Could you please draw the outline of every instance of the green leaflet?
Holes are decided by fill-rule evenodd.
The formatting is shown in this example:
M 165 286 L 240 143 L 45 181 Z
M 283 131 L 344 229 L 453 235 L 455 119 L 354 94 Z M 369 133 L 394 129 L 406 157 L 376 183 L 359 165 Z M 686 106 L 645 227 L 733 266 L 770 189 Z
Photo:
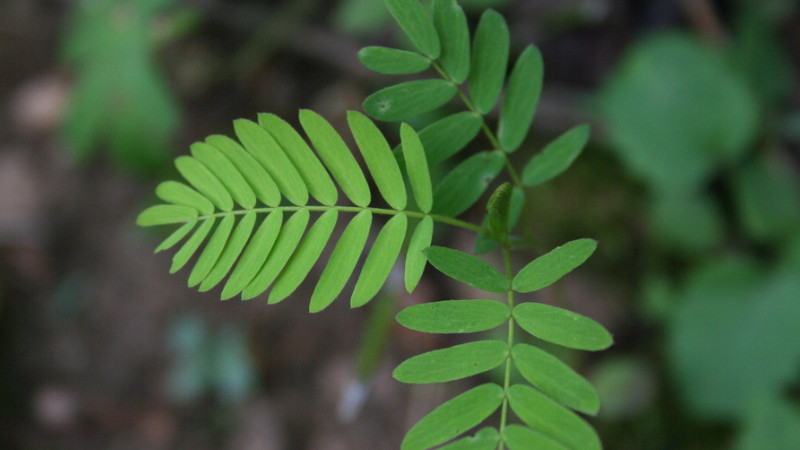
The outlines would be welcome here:
M 299 172 L 301 177 L 307 186 L 309 193 L 321 203 L 330 206 L 336 204 L 338 193 L 336 187 L 319 159 L 313 152 L 307 143 L 291 125 L 274 114 L 262 113 L 258 115 L 258 122 L 282 148 Z
M 445 300 L 414 305 L 404 309 L 397 315 L 396 320 L 405 327 L 422 332 L 433 333 L 469 333 L 490 330 L 509 320 L 510 311 L 507 305 L 493 300 Z
M 199 291 L 204 292 L 209 290 L 218 285 L 229 272 L 240 255 L 250 237 L 256 221 L 256 212 L 250 211 L 240 220 L 229 239 L 222 253 L 213 268 L 200 285 Z
M 463 438 L 442 447 L 440 447 L 440 450 L 493 450 L 496 448 L 500 438 L 498 431 L 494 428 L 486 427 L 477 432 L 474 436 Z
M 536 337 L 549 342 L 575 349 L 595 351 L 604 349 L 612 345 L 612 337 L 601 325 L 593 320 L 579 314 L 563 309 L 548 305 L 536 303 L 521 303 L 514 308 L 513 315 L 520 327 L 524 330 Z
M 352 308 L 364 305 L 376 295 L 387 279 L 397 259 L 405 239 L 408 219 L 405 214 L 399 213 L 390 219 L 380 231 L 366 259 L 362 270 L 357 281 L 350 300 Z
M 276 240 L 282 225 L 283 215 L 282 210 L 274 210 L 265 219 L 253 235 L 230 276 L 221 295 L 222 300 L 228 299 L 240 293 L 253 279 L 268 256 Z
M 531 262 L 521 269 L 513 279 L 512 286 L 515 291 L 526 293 L 541 289 L 550 285 L 567 274 L 587 260 L 595 250 L 598 242 L 585 238 L 572 241 L 554 249 Z
M 211 172 L 216 176 L 229 192 L 236 203 L 247 209 L 253 208 L 256 202 L 256 198 L 252 189 L 237 169 L 218 149 L 204 142 L 198 142 L 191 145 L 190 149 L 193 156 L 208 167 Z
M 433 200 L 432 188 L 429 169 L 426 159 L 424 149 L 419 137 L 412 127 L 403 122 L 400 132 L 402 148 L 406 169 L 411 187 L 416 201 L 421 211 L 427 213 L 431 211 Z
M 509 205 L 508 220 L 508 233 L 512 230 L 517 223 L 521 215 L 523 207 L 525 203 L 525 193 L 523 189 L 515 186 L 512 191 Z M 498 241 L 485 234 L 481 234 L 476 238 L 475 253 L 479 255 L 487 253 L 501 245 Z M 484 226 L 488 226 L 489 222 L 489 217 L 485 217 L 484 222 Z
M 196 159 L 188 156 L 179 156 L 175 161 L 175 165 L 178 170 L 189 183 L 199 192 L 207 198 L 219 208 L 224 211 L 230 211 L 233 207 L 233 200 L 228 192 L 215 175 L 202 163 Z
M 385 0 L 386 5 L 398 24 L 418 49 L 423 53 L 432 58 L 437 58 L 440 53 L 440 44 L 437 34 L 430 17 L 420 3 L 416 0 Z
M 341 292 L 352 273 L 364 247 L 369 231 L 372 219 L 372 213 L 368 210 L 363 210 L 354 217 L 348 225 L 337 243 L 312 295 L 309 308 L 309 312 L 318 312 L 326 308 Z
M 398 210 L 402 210 L 406 207 L 407 197 L 405 186 L 402 175 L 388 143 L 382 133 L 372 121 L 362 114 L 356 111 L 349 111 L 347 116 L 351 131 L 374 181 L 383 197 L 392 208 Z
M 215 220 L 213 216 L 204 221 L 203 223 L 182 246 L 173 257 L 170 269 L 170 273 L 174 273 L 181 269 L 188 261 L 199 247 L 214 225 Z
M 510 450 L 528 450 L 532 449 L 543 450 L 569 450 L 568 448 L 540 433 L 529 428 L 524 427 L 520 425 L 513 424 L 507 426 L 503 433 L 503 438 L 505 442 Z
M 305 205 L 308 200 L 308 190 L 300 175 L 292 162 L 279 145 L 264 128 L 247 119 L 239 119 L 234 122 L 234 130 L 244 146 L 250 153 L 266 170 L 277 185 L 284 196 L 292 203 L 296 205 Z
M 593 415 L 597 413 L 600 405 L 598 395 L 590 383 L 556 357 L 532 345 L 521 343 L 514 346 L 512 350 L 512 358 L 516 367 L 526 380 L 554 400 L 568 407 L 584 413 Z
M 149 226 L 188 222 L 198 217 L 198 211 L 192 207 L 179 205 L 156 205 L 148 208 L 138 215 L 136 223 L 140 226 Z
M 601 446 L 599 438 L 591 426 L 574 413 L 559 405 L 543 394 L 530 387 L 516 384 L 509 388 L 508 395 L 511 408 L 520 419 L 535 430 L 573 450 L 600 450 Z
M 502 402 L 504 394 L 501 387 L 493 383 L 487 383 L 471 389 L 442 404 L 427 415 L 411 428 L 405 437 L 401 445 L 401 449 L 406 450 L 426 449 L 448 441 L 480 423 L 495 411 Z
M 506 242 L 508 239 L 510 208 L 513 187 L 511 183 L 507 182 L 499 186 L 492 195 L 487 203 L 487 223 L 490 236 L 500 242 Z
M 259 272 L 242 292 L 242 300 L 250 299 L 264 292 L 280 273 L 295 250 L 306 229 L 310 215 L 309 211 L 304 209 L 296 212 L 286 222 L 282 228 L 275 244 L 266 261 Z
M 491 182 L 502 170 L 505 159 L 504 153 L 497 151 L 479 152 L 458 165 L 439 183 L 434 192 L 434 212 L 447 216 L 454 217 L 465 211 L 477 201 L 488 187 Z
M 216 263 L 224 248 L 231 232 L 235 221 L 233 214 L 225 216 L 215 230 L 205 247 L 192 270 L 188 279 L 188 286 L 193 287 L 200 283 L 209 273 Z
M 414 52 L 378 46 L 370 46 L 361 49 L 358 53 L 358 57 L 364 66 L 376 72 L 386 74 L 408 74 L 422 72 L 430 67 L 430 60 L 422 55 Z
M 466 253 L 457 250 L 444 247 L 432 246 L 423 252 L 431 264 L 446 275 L 476 288 L 491 292 L 506 292 L 509 286 L 508 280 L 501 273 L 484 261 Z
M 273 180 L 260 164 L 238 143 L 229 137 L 221 135 L 213 135 L 206 138 L 206 142 L 220 150 L 236 167 L 249 184 L 255 193 L 256 197 L 268 206 L 274 207 L 279 205 L 281 200 L 281 195 L 276 184 Z
M 491 370 L 505 361 L 508 356 L 508 348 L 505 342 L 497 340 L 485 340 L 456 345 L 448 348 L 427 352 L 408 359 L 399 365 L 393 372 L 393 377 L 399 381 L 407 383 L 434 383 L 451 381 L 467 377 Z
M 193 189 L 180 182 L 172 181 L 167 181 L 159 184 L 156 189 L 156 195 L 162 200 L 168 203 L 187 206 L 194 208 L 201 214 L 207 215 L 214 212 L 214 205 L 205 197 Z
M 543 61 L 539 51 L 534 45 L 528 45 L 519 57 L 509 77 L 506 92 L 501 109 L 498 127 L 498 133 L 497 137 L 501 147 L 508 152 L 516 150 L 523 142 L 529 130 L 541 94 L 543 75 Z
M 338 218 L 338 210 L 331 209 L 320 216 L 308 232 L 290 259 L 285 268 L 277 278 L 268 298 L 268 303 L 272 304 L 283 300 L 295 290 L 305 278 L 319 257 L 330 237 Z
M 416 226 L 409 241 L 405 262 L 404 281 L 406 289 L 409 293 L 413 291 L 421 278 L 427 263 L 427 259 L 422 251 L 426 248 L 430 246 L 434 226 L 433 219 L 429 216 L 425 216 Z
M 481 114 L 487 114 L 493 109 L 501 92 L 506 73 L 510 43 L 509 30 L 503 17 L 495 11 L 487 10 L 482 14 L 474 36 L 472 51 L 472 61 L 469 76 L 468 84 L 470 96 L 475 107 Z
M 469 111 L 463 111 L 442 118 L 424 128 L 418 134 L 426 153 L 429 166 L 433 166 L 443 162 L 464 148 L 473 140 L 480 130 L 484 120 L 480 114 Z
M 198 219 L 194 219 L 186 223 L 172 233 L 158 245 L 154 252 L 154 253 L 158 253 L 162 251 L 170 248 L 177 244 L 181 240 L 195 227 L 198 222 Z
M 433 15 L 434 25 L 438 34 L 441 46 L 441 53 L 438 59 L 445 73 L 454 81 L 460 84 L 467 78 L 470 66 L 470 41 L 469 30 L 466 17 L 462 9 L 455 0 L 435 0 L 433 8 Z
M 341 137 L 327 120 L 311 110 L 301 110 L 299 114 L 300 123 L 314 146 L 323 162 L 346 195 L 355 205 L 364 207 L 369 205 L 371 198 L 369 187 L 361 169 Z
M 366 98 L 363 103 L 364 110 L 373 118 L 384 121 L 399 121 L 408 119 L 433 110 L 445 104 L 455 96 L 457 89 L 455 85 L 445 80 L 437 79 L 425 79 L 405 82 L 379 90 Z
M 523 183 L 527 186 L 536 186 L 552 179 L 566 170 L 582 151 L 589 138 L 590 129 L 589 125 L 579 125 L 566 132 L 546 146 L 542 152 L 532 157 L 523 170 L 521 176 Z

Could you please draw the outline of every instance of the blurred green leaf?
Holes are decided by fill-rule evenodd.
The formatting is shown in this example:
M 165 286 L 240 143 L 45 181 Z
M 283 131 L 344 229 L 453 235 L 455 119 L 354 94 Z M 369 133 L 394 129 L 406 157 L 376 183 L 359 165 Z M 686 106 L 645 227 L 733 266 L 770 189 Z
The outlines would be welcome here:
M 758 397 L 748 409 L 743 420 L 740 432 L 734 450 L 791 450 L 800 448 L 800 410 L 795 403 L 787 401 L 776 395 L 763 395 Z
M 725 225 L 723 216 L 718 205 L 705 195 L 688 193 L 684 195 L 664 196 L 657 196 L 650 206 L 649 219 L 657 241 L 661 243 L 666 248 L 691 255 L 701 254 L 719 245 L 725 237 Z

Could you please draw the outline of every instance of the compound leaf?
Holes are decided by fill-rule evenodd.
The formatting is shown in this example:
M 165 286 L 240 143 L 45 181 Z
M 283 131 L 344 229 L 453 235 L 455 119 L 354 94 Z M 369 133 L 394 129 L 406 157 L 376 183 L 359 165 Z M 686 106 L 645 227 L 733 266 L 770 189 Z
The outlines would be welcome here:
M 438 59 L 445 73 L 454 81 L 460 84 L 467 78 L 470 66 L 470 41 L 469 30 L 466 17 L 463 10 L 455 0 L 435 0 L 433 8 L 433 15 L 434 25 L 438 34 L 441 46 L 441 53 Z
M 612 337 L 603 326 L 591 319 L 571 311 L 548 305 L 536 303 L 521 303 L 514 308 L 513 315 L 520 327 L 534 336 L 543 340 L 570 348 L 593 351 L 605 349 L 612 344 Z
M 354 111 L 350 111 L 347 116 L 352 134 L 371 174 L 380 192 L 389 205 L 396 210 L 402 210 L 406 207 L 407 197 L 405 186 L 402 175 L 388 143 L 383 135 L 373 122 L 361 113 Z
M 436 30 L 430 17 L 420 3 L 416 0 L 384 0 L 391 14 L 405 33 L 419 50 L 423 53 L 432 58 L 437 58 L 440 53 L 440 45 Z
M 406 450 L 429 448 L 443 443 L 457 436 L 480 423 L 495 411 L 501 405 L 504 394 L 501 387 L 493 383 L 487 383 L 471 389 L 449 400 L 432 411 L 411 428 L 405 437 L 401 445 L 401 449 Z
M 417 204 L 422 212 L 429 213 L 432 207 L 433 198 L 430 174 L 423 146 L 419 137 L 412 127 L 403 123 L 400 130 L 402 148 L 406 169 L 411 187 Z
M 468 377 L 493 369 L 505 361 L 508 356 L 508 347 L 504 342 L 497 340 L 485 340 L 456 345 L 443 349 L 432 351 L 415 356 L 401 363 L 393 372 L 393 377 L 399 381 L 406 383 L 434 383 L 450 381 Z
M 509 320 L 510 311 L 507 305 L 493 300 L 446 300 L 415 305 L 406 308 L 397 315 L 396 320 L 405 327 L 422 332 L 433 333 L 469 333 L 490 330 Z
M 378 46 L 370 46 L 361 49 L 358 53 L 358 57 L 364 66 L 376 72 L 386 74 L 408 74 L 422 72 L 430 67 L 430 60 L 424 56 L 414 52 Z
M 431 264 L 446 275 L 476 288 L 491 292 L 506 292 L 509 286 L 508 279 L 497 270 L 481 259 L 458 250 L 443 247 L 433 246 L 423 252 Z
M 386 281 L 398 257 L 405 238 L 407 226 L 407 215 L 400 213 L 391 218 L 380 231 L 366 259 L 362 270 L 357 281 L 351 297 L 351 307 L 358 307 L 363 305 L 375 296 Z
M 515 291 L 525 293 L 535 291 L 547 287 L 567 274 L 587 260 L 595 250 L 597 246 L 597 242 L 591 239 L 583 239 L 575 240 L 556 248 L 531 262 L 520 270 L 513 280 L 512 286 Z
M 501 92 L 506 75 L 510 41 L 509 31 L 503 16 L 493 10 L 487 10 L 482 14 L 474 36 L 472 51 L 472 60 L 468 82 L 470 96 L 475 107 L 480 113 L 486 114 L 492 110 Z
M 532 157 L 523 170 L 521 177 L 524 184 L 528 186 L 536 186 L 552 179 L 566 170 L 582 151 L 588 140 L 590 131 L 589 126 L 584 124 L 572 128 L 547 145 L 542 152 Z
M 445 104 L 455 96 L 457 89 L 453 83 L 440 79 L 425 79 L 405 82 L 379 90 L 366 98 L 363 103 L 364 110 L 373 118 L 384 121 L 396 121 L 405 120 L 433 110 Z
M 543 73 L 543 61 L 539 51 L 534 45 L 529 45 L 519 57 L 509 77 L 507 89 L 501 109 L 498 127 L 498 140 L 502 148 L 509 152 L 516 150 L 523 142 L 529 130 L 539 99 L 542 87 Z
M 422 251 L 430 245 L 433 233 L 433 220 L 430 216 L 426 216 L 417 224 L 409 241 L 405 264 L 404 282 L 407 291 L 412 293 L 421 278 L 427 263 L 427 259 Z

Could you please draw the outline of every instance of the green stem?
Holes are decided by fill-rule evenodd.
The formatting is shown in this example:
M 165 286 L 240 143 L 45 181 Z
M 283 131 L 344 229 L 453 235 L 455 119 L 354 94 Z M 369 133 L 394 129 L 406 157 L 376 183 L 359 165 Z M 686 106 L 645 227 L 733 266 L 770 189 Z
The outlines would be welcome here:
M 487 230 L 480 226 L 461 220 L 437 214 L 414 211 L 400 211 L 392 209 L 351 206 L 280 206 L 278 207 L 267 207 L 218 212 L 212 214 L 199 216 L 198 219 L 203 220 L 212 217 L 224 217 L 231 214 L 236 215 L 243 215 L 252 211 L 256 213 L 269 213 L 276 210 L 287 212 L 306 210 L 310 212 L 324 212 L 333 209 L 344 212 L 351 212 L 356 213 L 367 210 L 375 214 L 391 215 L 395 215 L 402 212 L 408 216 L 421 219 L 427 216 L 431 217 L 435 221 L 485 234 Z
M 502 436 L 507 423 L 508 411 L 508 392 L 510 387 L 511 365 L 512 362 L 510 354 L 506 362 L 503 390 L 504 392 L 504 397 L 501 409 L 501 420 L 499 430 L 501 437 L 499 444 L 499 450 L 504 450 L 504 443 Z M 504 259 L 507 277 L 509 281 L 509 287 L 507 291 L 507 301 L 509 310 L 513 310 L 514 304 L 513 289 L 510 287 L 513 279 L 513 274 L 510 255 L 510 245 L 506 243 L 502 247 L 502 251 Z M 514 342 L 514 319 L 512 315 L 508 322 L 508 327 L 507 344 L 510 352 Z

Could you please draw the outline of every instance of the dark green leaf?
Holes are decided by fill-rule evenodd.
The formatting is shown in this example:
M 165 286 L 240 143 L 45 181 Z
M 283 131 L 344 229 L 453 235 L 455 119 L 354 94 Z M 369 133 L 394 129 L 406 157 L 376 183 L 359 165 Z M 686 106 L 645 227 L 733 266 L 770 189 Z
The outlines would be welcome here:
M 446 160 L 461 150 L 475 138 L 482 126 L 483 120 L 480 114 L 468 111 L 464 111 L 444 117 L 422 129 L 419 133 L 419 137 L 427 157 L 428 165 L 434 166 Z
M 356 111 L 349 111 L 347 116 L 351 131 L 367 166 L 378 189 L 386 201 L 393 209 L 400 210 L 405 209 L 407 198 L 406 190 L 402 175 L 388 143 L 383 135 L 373 122 L 364 115 Z
M 400 132 L 403 152 L 406 169 L 411 187 L 417 203 L 421 211 L 427 213 L 431 210 L 433 201 L 430 174 L 423 146 L 417 133 L 408 124 L 402 123 Z
M 523 303 L 516 306 L 513 312 L 514 317 L 521 328 L 534 336 L 543 340 L 570 348 L 593 351 L 605 349 L 613 343 L 611 335 L 600 324 L 589 318 L 567 310 L 548 305 L 537 303 Z
M 790 234 L 800 231 L 800 185 L 795 169 L 777 160 L 769 160 L 763 158 L 753 163 L 741 167 L 734 175 L 733 185 L 738 215 L 748 234 L 758 240 L 779 240 Z
M 417 53 L 391 48 L 376 46 L 370 46 L 361 49 L 358 53 L 359 60 L 368 68 L 373 71 L 385 74 L 408 74 L 422 72 L 430 67 L 430 60 L 424 56 Z
M 526 380 L 554 400 L 568 407 L 587 414 L 596 414 L 600 406 L 598 394 L 589 382 L 556 357 L 538 348 L 527 344 L 521 343 L 514 346 L 512 350 L 513 363 Z
M 465 211 L 477 201 L 488 187 L 491 182 L 502 170 L 506 155 L 499 151 L 488 151 L 476 154 L 461 163 L 455 168 L 439 183 L 434 192 L 434 212 L 442 215 L 454 217 Z
M 501 364 L 508 356 L 508 347 L 504 342 L 496 340 L 486 340 L 457 345 L 443 349 L 432 351 L 415 356 L 401 363 L 393 372 L 393 377 L 399 381 L 406 383 L 432 383 L 445 382 L 464 378 L 490 370 Z
M 206 142 L 220 150 L 232 162 L 247 181 L 257 196 L 265 205 L 273 207 L 278 206 L 281 200 L 281 194 L 277 186 L 271 177 L 257 161 L 238 143 L 227 136 L 219 135 L 213 135 L 206 138 Z
M 511 194 L 509 209 L 508 233 L 510 233 L 518 221 L 521 215 L 525 200 L 524 190 L 519 187 L 514 187 Z M 475 249 L 475 253 L 479 255 L 487 253 L 500 246 L 501 243 L 485 234 L 479 234 L 476 240 Z M 483 227 L 488 227 L 488 217 L 484 217 Z
M 380 231 L 366 259 L 362 270 L 359 276 L 350 300 L 352 307 L 358 307 L 365 304 L 376 295 L 387 279 L 398 257 L 405 238 L 407 226 L 407 217 L 403 212 L 392 217 Z
M 162 204 L 149 207 L 137 216 L 137 225 L 145 227 L 149 226 L 189 222 L 198 217 L 198 211 L 192 207 L 179 205 L 164 205 Z
M 486 114 L 492 110 L 501 92 L 506 75 L 510 39 L 508 27 L 503 17 L 495 11 L 487 10 L 482 15 L 475 33 L 472 50 L 472 60 L 469 75 L 469 88 L 470 96 L 475 107 L 481 114 Z
M 484 261 L 476 257 L 460 251 L 444 247 L 432 246 L 423 252 L 431 264 L 446 275 L 476 288 L 492 292 L 506 292 L 509 286 L 509 280 L 494 268 Z
M 425 79 L 405 82 L 379 90 L 366 98 L 363 104 L 363 108 L 370 116 L 383 121 L 399 121 L 409 119 L 433 110 L 445 104 L 453 98 L 457 91 L 456 86 L 446 80 L 436 79 Z
M 390 12 L 405 33 L 419 50 L 423 53 L 432 58 L 437 58 L 440 53 L 440 45 L 438 37 L 431 18 L 422 6 L 417 0 L 384 0 Z
M 455 0 L 435 0 L 433 10 L 433 19 L 441 44 L 441 53 L 439 57 L 439 61 L 446 74 L 457 83 L 462 83 L 468 76 L 470 64 L 470 41 L 469 30 L 466 17 L 462 9 Z
M 441 444 L 450 440 L 480 423 L 495 411 L 501 405 L 504 394 L 501 387 L 492 383 L 487 383 L 471 389 L 461 394 L 436 408 L 417 423 L 406 435 L 401 445 L 401 449 L 406 450 L 426 449 Z
M 435 333 L 469 333 L 483 331 L 492 329 L 507 321 L 510 316 L 510 311 L 507 305 L 493 300 L 446 300 L 415 305 L 406 308 L 397 315 L 396 320 L 405 327 L 422 332 Z
M 283 214 L 282 210 L 273 210 L 266 218 L 254 233 L 227 282 L 221 295 L 222 300 L 228 299 L 240 293 L 254 278 L 268 256 L 276 240 L 282 226 Z
M 222 254 L 209 274 L 202 282 L 198 290 L 204 292 L 211 289 L 221 282 L 223 278 L 227 275 L 240 255 L 250 237 L 256 221 L 256 213 L 250 210 L 239 222 L 228 241 Z
M 519 271 L 513 280 L 512 286 L 516 291 L 524 293 L 535 291 L 548 286 L 555 282 L 579 266 L 588 259 L 597 247 L 597 242 L 586 238 L 572 241 L 554 249 L 542 256 L 529 263 Z
M 202 214 L 207 215 L 214 212 L 214 206 L 208 199 L 193 189 L 180 182 L 172 181 L 167 181 L 159 184 L 156 189 L 156 195 L 165 202 L 192 207 Z
M 178 170 L 190 184 L 219 208 L 224 211 L 230 211 L 233 207 L 233 199 L 219 180 L 205 165 L 196 159 L 188 156 L 180 156 L 175 160 L 175 164 Z
M 404 279 L 405 287 L 408 292 L 412 292 L 415 288 L 421 278 L 427 263 L 427 259 L 421 251 L 430 246 L 434 225 L 433 220 L 430 216 L 426 216 L 417 224 L 409 241 L 405 264 Z
M 539 51 L 534 45 L 529 45 L 519 57 L 509 77 L 507 89 L 502 105 L 498 127 L 498 141 L 503 149 L 510 152 L 516 150 L 523 142 L 529 130 L 540 97 L 543 75 L 543 61 Z
M 512 183 L 507 182 L 500 185 L 491 196 L 487 204 L 487 223 L 490 236 L 501 242 L 505 242 L 508 240 L 509 222 L 510 206 L 513 189 Z
M 579 125 L 566 132 L 546 146 L 542 152 L 533 156 L 526 165 L 521 176 L 523 183 L 528 186 L 535 186 L 550 180 L 565 171 L 579 155 L 588 141 L 590 130 L 589 125 Z
M 599 438 L 591 426 L 574 413 L 559 405 L 535 389 L 522 385 L 514 385 L 509 388 L 508 396 L 511 408 L 520 419 L 535 430 L 573 450 L 598 450 L 602 448 Z
M 500 438 L 498 431 L 495 428 L 487 427 L 480 430 L 472 437 L 466 437 L 439 448 L 439 450 L 493 450 L 496 448 Z
M 504 441 L 510 450 L 528 450 L 532 449 L 541 450 L 569 450 L 568 448 L 540 433 L 529 428 L 524 427 L 520 425 L 513 424 L 506 427 L 503 433 L 503 437 Z

